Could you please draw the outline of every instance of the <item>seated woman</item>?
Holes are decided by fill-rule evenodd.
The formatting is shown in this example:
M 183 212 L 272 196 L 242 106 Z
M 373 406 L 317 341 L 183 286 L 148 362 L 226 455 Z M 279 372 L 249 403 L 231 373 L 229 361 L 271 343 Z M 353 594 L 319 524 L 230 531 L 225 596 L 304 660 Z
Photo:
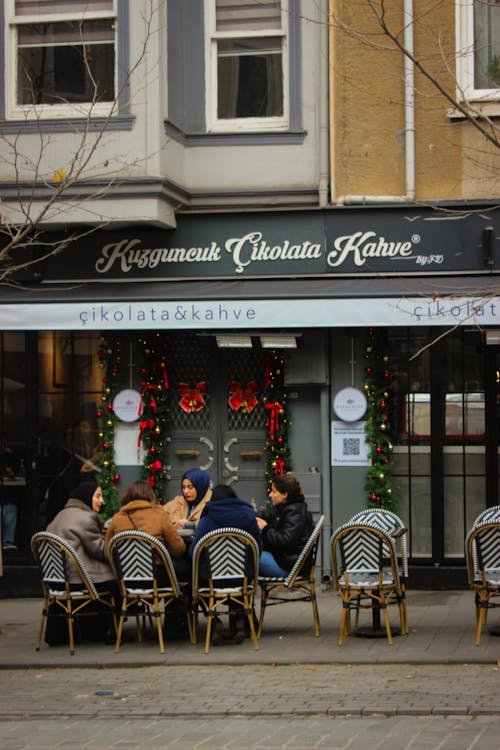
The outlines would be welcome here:
M 230 486 L 221 484 L 213 489 L 210 501 L 204 507 L 189 550 L 191 557 L 197 543 L 201 537 L 212 531 L 227 528 L 237 528 L 248 532 L 256 539 L 260 552 L 262 548 L 261 534 L 257 522 L 254 508 L 250 503 L 237 497 L 236 493 Z M 234 602 L 230 616 L 230 628 L 228 637 L 238 644 L 245 638 L 246 628 L 244 619 L 239 615 Z M 223 639 L 222 624 L 219 618 L 215 618 L 211 638 L 212 645 L 217 645 Z M 207 577 L 207 572 L 202 560 L 200 560 L 200 578 Z
M 210 475 L 203 469 L 194 468 L 187 471 L 182 475 L 181 482 L 181 487 L 182 495 L 177 496 L 172 500 L 168 502 L 164 505 L 164 509 L 169 515 L 171 519 L 178 528 L 182 527 L 188 522 L 198 523 L 203 509 L 211 496 L 210 483 Z
M 103 531 L 103 521 L 99 515 L 104 503 L 101 487 L 94 481 L 83 481 L 70 492 L 70 496 L 65 505 L 47 526 L 47 531 L 59 535 L 71 544 L 82 561 L 98 590 L 111 590 L 117 594 L 117 586 L 112 569 L 105 556 L 105 545 Z M 105 640 L 109 629 L 109 613 L 106 609 L 103 613 L 98 612 L 94 617 L 81 617 L 80 633 L 83 640 Z M 49 617 L 46 628 L 45 641 L 51 645 L 56 645 L 67 642 L 67 629 L 65 623 Z M 77 584 L 81 580 L 70 563 L 70 582 Z
M 148 533 L 160 541 L 166 548 L 170 554 L 179 581 L 188 581 L 190 574 L 190 563 L 186 556 L 186 546 L 184 540 L 179 536 L 173 523 L 159 503 L 152 487 L 145 481 L 135 481 L 126 488 L 120 499 L 120 510 L 111 518 L 106 534 L 105 544 L 107 553 L 111 539 L 114 535 L 121 531 L 138 530 Z
M 64 507 L 47 526 L 47 531 L 54 533 L 62 537 L 72 545 L 84 564 L 91 578 L 98 588 L 104 583 L 114 581 L 114 576 L 110 565 L 105 556 L 105 545 L 103 533 L 104 524 L 99 514 L 104 505 L 101 487 L 94 481 L 86 481 L 81 483 L 70 492 L 70 496 Z M 80 580 L 77 574 L 70 571 L 70 581 L 78 584 Z
M 297 479 L 289 474 L 274 476 L 269 496 L 273 506 L 270 510 L 258 511 L 257 522 L 262 534 L 263 550 L 260 557 L 259 572 L 260 576 L 275 577 L 286 577 L 295 563 L 314 526 L 312 516 L 307 506 L 301 486 Z

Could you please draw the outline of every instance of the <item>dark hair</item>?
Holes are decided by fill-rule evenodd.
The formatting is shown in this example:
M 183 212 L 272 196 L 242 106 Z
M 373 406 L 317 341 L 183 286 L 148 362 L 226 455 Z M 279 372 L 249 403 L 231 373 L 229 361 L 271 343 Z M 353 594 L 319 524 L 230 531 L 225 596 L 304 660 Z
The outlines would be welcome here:
M 237 495 L 233 488 L 228 485 L 220 484 L 213 488 L 211 497 L 211 501 L 224 499 L 227 498 L 237 498 Z
M 99 486 L 96 481 L 83 481 L 69 493 L 69 497 L 71 498 L 80 500 L 92 510 L 93 508 L 92 503 L 94 494 Z
M 303 496 L 303 491 L 299 481 L 298 481 L 296 477 L 290 474 L 284 474 L 280 475 L 273 476 L 272 482 L 277 490 L 282 493 L 288 495 L 288 499 L 296 498 L 298 496 Z
M 123 493 L 120 500 L 120 506 L 122 507 L 130 502 L 138 499 L 150 501 L 153 505 L 158 502 L 158 500 L 153 489 L 149 483 L 145 481 L 135 481 L 126 488 Z

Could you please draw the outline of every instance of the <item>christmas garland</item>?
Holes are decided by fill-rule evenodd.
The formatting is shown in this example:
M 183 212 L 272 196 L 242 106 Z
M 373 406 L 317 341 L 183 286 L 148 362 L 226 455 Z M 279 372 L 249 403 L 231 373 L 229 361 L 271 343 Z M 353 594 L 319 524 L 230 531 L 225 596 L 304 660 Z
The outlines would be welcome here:
M 167 348 L 168 336 L 158 333 L 154 333 L 142 341 L 148 365 L 141 369 L 141 395 L 143 399 L 143 410 L 140 421 L 140 428 L 139 441 L 143 446 L 146 452 L 141 475 L 153 487 L 159 501 L 163 502 L 169 467 L 165 462 L 165 436 L 167 431 L 168 415 L 168 407 L 167 394 L 169 386 L 167 371 Z
M 288 440 L 288 432 L 290 425 L 289 414 L 287 404 L 287 396 L 284 385 L 284 360 L 282 356 L 274 352 L 265 360 L 264 389 L 263 399 L 267 413 L 267 420 L 265 424 L 267 435 L 265 446 L 265 472 L 267 489 L 269 493 L 274 476 L 291 471 L 291 461 Z
M 370 328 L 366 354 L 365 383 L 364 388 L 368 403 L 365 431 L 369 448 L 370 468 L 368 469 L 365 487 L 367 494 L 369 508 L 382 508 L 397 513 L 399 509 L 398 502 L 392 491 L 392 473 L 393 463 L 392 459 L 393 445 L 391 441 L 391 426 L 388 413 L 391 377 L 387 352 L 387 336 L 385 331 Z
M 97 410 L 97 416 L 100 421 L 100 428 L 98 434 L 100 443 L 101 467 L 96 479 L 102 489 L 105 504 L 103 510 L 104 518 L 110 518 L 118 509 L 118 495 L 117 484 L 120 478 L 116 467 L 114 455 L 114 441 L 115 425 L 118 419 L 113 410 L 113 400 L 120 389 L 121 380 L 120 367 L 121 360 L 120 353 L 120 341 L 113 335 L 100 337 L 100 347 L 98 351 L 99 363 L 100 368 L 104 370 L 101 408 Z

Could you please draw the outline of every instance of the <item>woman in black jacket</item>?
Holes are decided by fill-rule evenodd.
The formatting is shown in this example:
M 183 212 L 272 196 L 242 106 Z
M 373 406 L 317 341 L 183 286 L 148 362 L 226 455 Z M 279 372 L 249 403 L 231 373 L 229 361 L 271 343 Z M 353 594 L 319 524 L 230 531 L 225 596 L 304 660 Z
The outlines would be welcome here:
M 301 486 L 297 479 L 291 474 L 275 475 L 269 495 L 273 508 L 258 513 L 257 522 L 261 532 L 263 543 L 263 551 L 260 556 L 259 575 L 269 577 L 284 577 L 289 573 L 296 561 L 313 528 L 313 518 L 307 506 Z

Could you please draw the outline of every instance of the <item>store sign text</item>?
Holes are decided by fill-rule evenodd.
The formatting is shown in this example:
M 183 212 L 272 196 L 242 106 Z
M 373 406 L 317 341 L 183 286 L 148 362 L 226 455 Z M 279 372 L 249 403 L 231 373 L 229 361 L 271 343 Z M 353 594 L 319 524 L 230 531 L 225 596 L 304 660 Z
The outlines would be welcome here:
M 241 236 L 228 238 L 221 244 L 214 240 L 203 246 L 181 247 L 143 247 L 140 238 L 124 239 L 104 245 L 95 264 L 95 270 L 100 274 L 110 274 L 115 271 L 134 276 L 134 271 L 146 271 L 168 266 L 178 266 L 196 264 L 217 274 L 223 275 L 228 272 L 225 262 L 226 257 L 232 259 L 232 273 L 242 274 L 246 271 L 269 275 L 273 273 L 273 266 L 277 263 L 298 263 L 301 267 L 299 273 L 323 272 L 327 267 L 339 269 L 344 266 L 351 268 L 360 268 L 369 260 L 383 260 L 393 262 L 410 260 L 419 265 L 441 264 L 444 258 L 443 254 L 416 254 L 413 246 L 420 241 L 420 235 L 413 235 L 411 240 L 391 241 L 373 231 L 358 231 L 338 237 L 333 241 L 333 249 L 324 253 L 324 243 L 307 240 L 295 241 L 288 239 L 276 243 L 267 240 L 261 231 L 251 231 Z M 291 272 L 291 267 L 287 264 L 286 271 Z

